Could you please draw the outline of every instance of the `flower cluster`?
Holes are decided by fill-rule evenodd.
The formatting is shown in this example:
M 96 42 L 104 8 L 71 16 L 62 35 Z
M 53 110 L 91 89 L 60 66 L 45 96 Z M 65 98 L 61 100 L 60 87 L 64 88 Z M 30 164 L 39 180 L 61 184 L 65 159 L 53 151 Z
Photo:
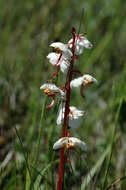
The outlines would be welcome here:
M 95 78 L 88 74 L 81 75 L 80 77 L 73 79 L 73 73 L 74 63 L 79 57 L 83 52 L 84 48 L 91 49 L 92 45 L 86 37 L 80 34 L 77 34 L 74 28 L 73 27 L 72 32 L 73 38 L 70 39 L 67 44 L 66 44 L 59 42 L 55 42 L 50 45 L 53 49 L 53 52 L 49 53 L 47 57 L 47 58 L 56 70 L 55 75 L 54 73 L 53 77 L 57 77 L 60 71 L 65 75 L 66 79 L 66 83 L 63 88 L 57 87 L 56 84 L 48 83 L 43 84 L 40 88 L 47 96 L 52 98 L 52 99 L 51 103 L 46 107 L 49 109 L 53 107 L 55 100 L 56 97 L 59 98 L 62 103 L 62 107 L 60 104 L 58 115 L 56 121 L 57 125 L 62 125 L 62 137 L 54 143 L 53 149 L 56 150 L 61 149 L 60 160 L 59 178 L 58 183 L 57 189 L 61 189 L 62 185 L 63 167 L 64 157 L 65 151 L 64 153 L 65 148 L 68 152 L 71 149 L 76 148 L 80 149 L 82 151 L 86 151 L 86 144 L 82 141 L 79 139 L 74 137 L 70 137 L 70 130 L 78 128 L 80 126 L 80 122 L 82 118 L 85 114 L 85 111 L 77 109 L 75 106 L 70 106 L 70 97 L 71 89 L 78 88 L 80 88 L 82 97 L 83 95 L 83 91 L 84 87 L 90 85 L 88 84 L 97 83 L 97 81 Z

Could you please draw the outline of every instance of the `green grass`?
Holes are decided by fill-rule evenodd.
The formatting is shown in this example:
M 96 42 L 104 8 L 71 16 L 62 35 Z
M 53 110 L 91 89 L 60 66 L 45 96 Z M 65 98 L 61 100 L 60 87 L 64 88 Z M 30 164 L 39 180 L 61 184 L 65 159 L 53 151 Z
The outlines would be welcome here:
M 72 150 L 71 157 L 71 163 L 73 170 L 67 165 L 64 179 L 65 189 L 91 189 L 105 189 L 115 180 L 126 175 L 126 139 L 126 87 L 125 83 L 126 79 L 126 67 L 125 54 L 126 40 L 125 36 L 126 30 L 125 10 L 126 4 L 123 0 L 100 1 L 96 0 L 87 2 L 82 0 L 78 1 L 71 0 L 58 1 L 42 0 L 32 1 L 34 0 L 18 1 L 12 0 L 8 1 L 0 0 L 0 5 L 1 9 L 0 14 L 0 189 L 3 190 L 41 190 L 55 190 L 58 177 L 59 153 L 52 150 L 53 143 L 61 137 L 61 131 L 60 127 L 56 126 L 56 118 L 58 110 L 58 101 L 52 110 L 48 111 L 44 108 L 49 102 L 40 89 L 40 85 L 50 79 L 54 70 L 45 57 L 51 51 L 49 44 L 57 39 L 63 42 L 67 42 L 71 37 L 71 27 L 74 26 L 78 31 L 83 7 L 84 11 L 82 19 L 80 33 L 87 33 L 88 38 L 93 44 L 93 49 L 84 51 L 75 66 L 84 73 L 88 73 L 94 76 L 100 83 L 96 86 L 92 86 L 85 89 L 85 100 L 80 97 L 79 91 L 72 91 L 71 98 L 71 105 L 86 110 L 87 114 L 83 120 L 80 127 L 77 131 L 73 131 L 72 135 L 85 141 L 88 147 L 88 152 L 84 155 L 80 155 Z M 115 189 L 126 190 L 126 179 L 122 180 L 116 185 Z M 61 86 L 65 79 L 61 72 L 56 82 Z M 12 156 L 8 159 L 7 155 L 11 155 L 12 152 Z

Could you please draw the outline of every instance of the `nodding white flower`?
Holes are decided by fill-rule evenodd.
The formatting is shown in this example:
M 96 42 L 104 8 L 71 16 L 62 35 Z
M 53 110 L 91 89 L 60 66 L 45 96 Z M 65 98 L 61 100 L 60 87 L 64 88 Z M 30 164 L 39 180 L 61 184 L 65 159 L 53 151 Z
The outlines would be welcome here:
M 70 84 L 71 88 L 74 87 L 78 87 L 82 85 L 87 85 L 93 83 L 98 83 L 98 82 L 95 78 L 88 74 L 86 74 L 81 77 L 77 78 L 73 80 L 72 80 Z
M 81 149 L 83 151 L 87 151 L 87 147 L 85 143 L 79 139 L 74 137 L 64 137 L 60 138 L 58 141 L 57 140 L 53 146 L 53 149 L 56 150 L 61 149 L 59 148 L 66 147 L 68 149 L 77 148 Z
M 60 64 L 60 71 L 61 69 L 62 73 L 67 74 L 70 64 L 69 61 L 65 60 L 67 61 L 63 60 L 62 60 Z
M 80 110 L 73 106 L 70 106 L 69 116 L 69 120 L 68 123 L 69 127 L 74 128 L 78 128 L 80 124 L 81 120 L 81 117 L 84 116 L 85 112 L 85 111 Z M 58 124 L 56 125 L 60 125 L 62 122 L 64 118 L 65 107 L 64 109 L 64 107 L 60 109 L 57 119 L 56 123 Z
M 72 55 L 72 51 L 71 53 L 70 49 L 68 49 L 68 45 L 66 44 L 64 44 L 60 42 L 55 42 L 49 45 L 54 48 L 54 50 L 58 53 L 62 53 L 65 58 L 69 60 L 71 60 Z
M 55 66 L 61 65 L 60 64 L 61 61 L 60 54 L 53 52 L 52 52 L 48 54 L 47 57 L 52 65 Z M 59 60 L 59 61 L 58 62 L 58 60 Z
M 47 57 L 52 65 L 55 66 L 59 66 L 61 71 L 66 74 L 68 70 L 70 63 L 67 59 L 68 58 L 66 58 L 62 55 L 58 53 L 52 52 L 53 53 L 49 53 Z
M 78 34 L 78 36 L 76 33 L 75 42 L 75 54 L 78 55 L 82 54 L 84 48 L 91 49 L 93 47 L 91 43 L 90 41 L 89 43 L 89 41 L 86 37 L 81 35 L 82 34 Z M 68 43 L 68 46 L 71 50 L 72 47 L 73 39 L 70 39 Z
M 63 91 L 54 84 L 48 83 L 44 83 L 46 84 L 41 85 L 40 89 L 45 91 L 43 92 L 45 93 L 49 96 L 52 96 L 57 95 L 61 97 L 62 98 L 64 98 L 65 94 Z

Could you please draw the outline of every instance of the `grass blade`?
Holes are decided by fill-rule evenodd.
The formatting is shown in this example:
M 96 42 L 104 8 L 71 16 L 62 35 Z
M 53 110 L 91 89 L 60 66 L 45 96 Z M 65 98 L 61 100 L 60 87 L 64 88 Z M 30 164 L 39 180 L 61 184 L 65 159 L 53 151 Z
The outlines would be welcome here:
M 115 119 L 115 123 L 112 136 L 110 144 L 110 151 L 108 156 L 106 169 L 105 174 L 103 185 L 103 189 L 106 187 L 107 183 L 107 178 L 110 166 L 111 160 L 113 149 L 114 144 L 115 140 L 116 133 L 118 120 L 121 107 L 122 106 L 123 98 L 121 98 L 118 108 Z
M 110 146 L 108 146 L 101 156 L 99 160 L 98 160 L 94 166 L 84 178 L 82 181 L 83 181 L 81 185 L 81 190 L 85 190 L 88 185 L 89 184 L 91 180 L 94 176 L 97 171 L 101 166 L 105 158 L 109 152 L 110 150 Z
M 40 125 L 39 133 L 37 141 L 37 145 L 35 157 L 34 166 L 36 169 L 38 158 L 38 157 L 40 149 L 40 143 L 42 135 L 42 133 L 44 125 L 44 116 L 46 101 L 46 97 L 44 97 L 43 106 L 42 107 L 41 118 L 40 122 L 41 126 Z

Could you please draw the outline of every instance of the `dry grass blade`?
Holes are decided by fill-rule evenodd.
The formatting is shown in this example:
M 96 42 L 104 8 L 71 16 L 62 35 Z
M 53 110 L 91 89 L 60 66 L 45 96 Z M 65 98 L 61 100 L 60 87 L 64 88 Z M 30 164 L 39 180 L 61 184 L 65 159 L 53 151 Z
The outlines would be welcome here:
M 112 188 L 115 188 L 117 184 L 119 184 L 122 180 L 126 180 L 126 176 L 121 177 L 117 178 L 114 182 L 107 187 L 106 190 L 108 190 Z
M 14 152 L 12 149 L 6 156 L 2 163 L 1 162 L 0 169 L 0 173 L 1 173 L 3 169 L 4 171 L 4 169 L 10 161 L 12 159 Z

